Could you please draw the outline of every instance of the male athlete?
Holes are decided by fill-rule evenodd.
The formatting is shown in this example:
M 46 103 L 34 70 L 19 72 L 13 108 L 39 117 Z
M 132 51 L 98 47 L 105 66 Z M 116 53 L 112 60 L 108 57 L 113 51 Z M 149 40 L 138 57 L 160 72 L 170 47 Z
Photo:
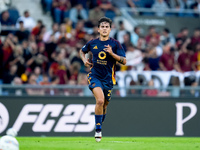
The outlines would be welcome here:
M 96 39 L 94 39 L 90 41 L 85 45 L 84 45 L 80 51 L 80 55 L 83 62 L 86 67 L 91 67 L 91 70 L 88 76 L 89 87 L 93 94 L 96 100 L 95 113 L 95 119 L 96 127 L 95 138 L 97 142 L 100 142 L 102 137 L 101 128 L 102 123 L 105 119 L 106 113 L 107 104 L 108 105 L 111 98 L 111 91 L 115 82 L 116 82 L 114 77 L 115 75 L 115 68 L 116 62 L 118 62 L 124 65 L 126 64 L 125 52 L 124 50 L 118 41 L 114 39 L 109 37 L 109 32 L 110 34 L 111 28 L 112 20 L 108 18 L 104 17 L 99 20 L 98 25 L 98 31 L 100 35 L 100 37 Z M 92 62 L 89 62 L 89 59 L 86 58 L 85 54 L 90 51 L 93 55 Z

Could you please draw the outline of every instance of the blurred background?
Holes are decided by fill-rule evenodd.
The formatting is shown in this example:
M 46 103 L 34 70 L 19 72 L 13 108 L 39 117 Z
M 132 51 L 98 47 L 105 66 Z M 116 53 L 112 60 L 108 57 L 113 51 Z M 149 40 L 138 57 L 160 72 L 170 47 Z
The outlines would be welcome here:
M 41 96 L 93 96 L 87 86 L 87 74 L 90 68 L 85 68 L 79 56 L 79 51 L 85 43 L 94 38 L 98 38 L 97 24 L 99 19 L 103 16 L 110 17 L 113 21 L 112 30 L 110 36 L 118 40 L 125 49 L 127 58 L 127 66 L 116 65 L 116 77 L 117 83 L 112 92 L 112 96 L 123 97 L 199 97 L 200 91 L 200 20 L 200 0 L 0 0 L 0 18 L 1 24 L 0 28 L 1 32 L 0 37 L 0 95 L 5 96 L 30 96 L 34 95 Z

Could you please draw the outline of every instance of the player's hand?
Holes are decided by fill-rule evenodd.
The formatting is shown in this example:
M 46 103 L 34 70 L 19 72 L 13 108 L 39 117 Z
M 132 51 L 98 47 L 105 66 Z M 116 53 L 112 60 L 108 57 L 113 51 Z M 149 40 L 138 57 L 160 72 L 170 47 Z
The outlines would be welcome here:
M 109 45 L 103 45 L 107 48 L 102 49 L 107 52 L 111 55 L 113 54 L 112 47 Z
M 84 65 L 87 67 L 90 67 L 92 64 L 93 66 L 93 64 L 89 62 L 89 58 L 84 61 Z

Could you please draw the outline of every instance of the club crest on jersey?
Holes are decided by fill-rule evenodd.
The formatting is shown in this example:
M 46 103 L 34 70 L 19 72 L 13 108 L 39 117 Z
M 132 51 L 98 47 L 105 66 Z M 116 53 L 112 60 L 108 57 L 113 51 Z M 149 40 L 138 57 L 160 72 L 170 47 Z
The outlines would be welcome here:
M 98 49 L 98 47 L 96 46 L 92 49 Z

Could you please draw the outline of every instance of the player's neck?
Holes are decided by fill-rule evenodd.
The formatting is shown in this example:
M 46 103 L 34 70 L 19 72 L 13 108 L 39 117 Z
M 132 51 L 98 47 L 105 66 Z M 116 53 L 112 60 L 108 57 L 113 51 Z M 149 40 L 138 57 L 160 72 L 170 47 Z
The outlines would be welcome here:
M 104 36 L 100 36 L 99 40 L 100 38 L 100 41 L 107 41 L 109 38 L 109 36 L 103 37 Z

